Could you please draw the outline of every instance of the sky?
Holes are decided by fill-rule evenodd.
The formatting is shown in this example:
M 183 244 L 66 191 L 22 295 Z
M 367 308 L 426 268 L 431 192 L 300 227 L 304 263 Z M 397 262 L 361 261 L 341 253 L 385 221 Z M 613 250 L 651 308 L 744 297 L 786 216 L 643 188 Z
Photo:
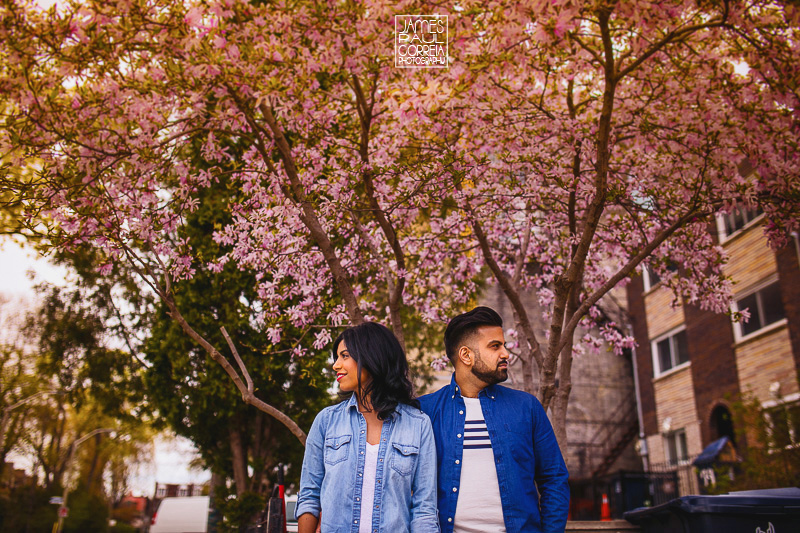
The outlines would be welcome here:
M 29 248 L 25 248 L 5 237 L 0 237 L 0 295 L 12 301 L 32 301 L 35 295 L 33 289 L 34 284 L 44 281 L 64 287 L 69 281 L 66 270 L 53 265 Z M 136 495 L 153 496 L 156 481 L 171 484 L 202 483 L 210 479 L 210 472 L 190 469 L 189 463 L 197 455 L 190 441 L 180 437 L 165 435 L 155 441 L 152 461 L 141 465 L 130 481 L 132 492 Z M 16 464 L 18 468 L 29 465 Z

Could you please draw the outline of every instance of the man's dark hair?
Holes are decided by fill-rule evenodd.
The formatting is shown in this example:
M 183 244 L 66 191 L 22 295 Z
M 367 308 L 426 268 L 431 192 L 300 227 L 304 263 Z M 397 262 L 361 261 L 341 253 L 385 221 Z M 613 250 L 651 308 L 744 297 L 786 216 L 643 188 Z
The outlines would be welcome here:
M 489 307 L 479 306 L 470 311 L 457 316 L 451 319 L 448 324 L 444 334 L 446 355 L 453 362 L 460 346 L 464 344 L 465 339 L 475 333 L 477 329 L 483 326 L 491 326 L 502 327 L 503 323 L 502 319 L 498 313 Z
M 358 374 L 358 387 L 362 392 L 362 400 L 367 408 L 377 412 L 379 419 L 384 420 L 393 412 L 399 402 L 419 408 L 419 401 L 414 398 L 413 387 L 409 378 L 409 368 L 405 353 L 393 332 L 383 325 L 373 322 L 366 322 L 346 329 L 333 342 L 333 356 L 335 361 L 339 344 L 344 341 L 351 357 L 357 362 Z M 361 369 L 366 369 L 372 379 L 362 388 Z

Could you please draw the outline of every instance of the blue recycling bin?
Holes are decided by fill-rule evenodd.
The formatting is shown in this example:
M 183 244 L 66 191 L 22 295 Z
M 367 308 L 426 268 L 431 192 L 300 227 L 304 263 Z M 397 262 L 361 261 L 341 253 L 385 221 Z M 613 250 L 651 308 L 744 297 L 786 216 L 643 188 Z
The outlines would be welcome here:
M 639 525 L 644 533 L 800 533 L 800 488 L 788 488 L 757 491 L 747 491 L 715 496 L 685 496 L 654 507 L 637 509 L 624 513 L 624 518 L 634 524 Z

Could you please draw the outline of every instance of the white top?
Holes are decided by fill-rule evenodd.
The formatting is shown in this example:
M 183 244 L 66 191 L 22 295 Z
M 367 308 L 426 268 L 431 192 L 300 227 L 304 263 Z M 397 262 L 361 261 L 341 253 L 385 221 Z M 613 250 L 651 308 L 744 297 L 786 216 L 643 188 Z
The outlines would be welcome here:
M 466 408 L 466 419 L 463 437 L 464 441 L 461 474 L 459 492 L 455 515 L 454 533 L 506 533 L 505 529 L 499 485 L 491 443 L 479 399 L 463 397 Z
M 359 533 L 371 533 L 372 529 L 372 514 L 374 502 L 379 444 L 372 444 L 366 443 L 366 451 L 361 498 L 361 506 L 359 528 Z

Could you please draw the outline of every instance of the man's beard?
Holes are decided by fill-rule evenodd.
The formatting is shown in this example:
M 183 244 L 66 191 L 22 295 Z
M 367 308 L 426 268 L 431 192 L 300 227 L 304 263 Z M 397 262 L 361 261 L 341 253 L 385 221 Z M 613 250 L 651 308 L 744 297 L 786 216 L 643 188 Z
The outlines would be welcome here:
M 507 364 L 507 361 L 503 360 L 498 360 L 497 366 L 493 369 L 484 363 L 478 350 L 473 350 L 476 357 L 475 362 L 470 371 L 478 378 L 489 385 L 493 385 L 508 380 L 508 368 L 497 368 L 501 364 Z

